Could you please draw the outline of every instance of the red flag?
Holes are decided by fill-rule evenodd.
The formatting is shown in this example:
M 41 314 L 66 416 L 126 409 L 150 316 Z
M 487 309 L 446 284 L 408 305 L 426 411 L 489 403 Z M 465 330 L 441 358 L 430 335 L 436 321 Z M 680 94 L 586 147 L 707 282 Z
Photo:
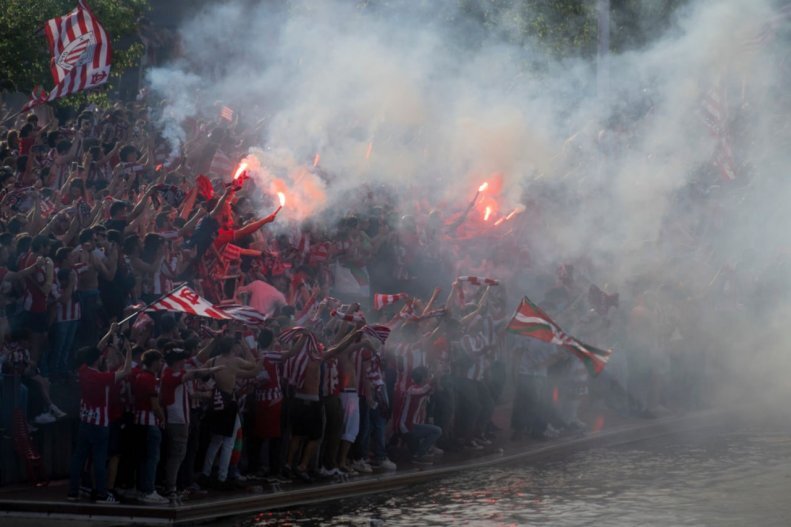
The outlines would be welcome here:
M 217 309 L 212 303 L 201 297 L 194 291 L 185 285 L 162 297 L 147 308 L 147 311 L 164 311 L 183 312 L 194 315 L 223 320 L 231 319 L 229 315 Z
M 507 329 L 517 334 L 557 345 L 578 357 L 585 365 L 591 375 L 598 375 L 604 368 L 612 352 L 611 350 L 602 350 L 583 343 L 566 334 L 547 314 L 525 297 L 520 304 L 513 318 L 508 324 Z
M 198 186 L 198 191 L 201 196 L 206 200 L 211 200 L 214 194 L 214 189 L 209 179 L 205 175 L 201 174 L 196 178 L 196 182 Z
M 52 57 L 51 68 L 55 86 L 49 94 L 45 92 L 34 93 L 29 102 L 23 107 L 23 112 L 38 105 L 79 91 L 96 87 L 107 82 L 110 72 L 112 51 L 110 40 L 104 29 L 83 0 L 79 0 L 77 7 L 66 15 L 50 19 L 44 28 Z

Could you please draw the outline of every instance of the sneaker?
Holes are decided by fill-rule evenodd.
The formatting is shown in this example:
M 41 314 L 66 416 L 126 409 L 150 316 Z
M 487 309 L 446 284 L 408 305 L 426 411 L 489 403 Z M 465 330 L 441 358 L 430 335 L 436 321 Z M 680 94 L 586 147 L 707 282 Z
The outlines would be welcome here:
M 67 501 L 72 502 L 78 502 L 80 498 L 79 499 L 79 495 L 75 494 L 68 494 L 66 498 Z
M 298 469 L 294 470 L 294 475 L 296 479 L 304 483 L 311 483 L 313 482 L 313 478 L 305 471 L 304 471 Z
M 120 502 L 110 493 L 109 493 L 103 498 L 98 498 L 95 502 L 95 503 L 102 504 L 119 504 Z
M 321 477 L 325 478 L 329 478 L 337 476 L 336 475 L 336 469 L 328 469 L 323 466 L 319 466 L 318 473 Z
M 442 455 L 446 452 L 445 451 L 435 446 L 432 446 L 429 450 L 429 454 L 436 455 Z
M 139 499 L 142 503 L 148 504 L 161 505 L 169 504 L 170 503 L 168 499 L 160 495 L 155 491 L 141 496 Z
M 474 440 L 474 441 L 480 445 L 488 446 L 492 444 L 492 441 L 491 441 L 484 437 L 479 437 Z
M 181 501 L 181 497 L 176 491 L 169 493 L 167 496 L 168 501 L 171 506 L 178 506 L 182 504 Z
M 91 497 L 92 493 L 92 488 L 88 487 L 82 484 L 79 488 L 79 497 L 81 498 L 88 499 Z
M 67 416 L 67 413 L 58 408 L 55 404 L 51 404 L 49 409 L 49 413 L 55 417 L 56 419 L 60 419 Z
M 465 449 L 476 450 L 482 450 L 484 447 L 476 442 L 475 440 L 471 440 L 469 441 L 463 445 Z
M 338 467 L 341 472 L 341 473 L 346 475 L 347 476 L 357 476 L 360 474 L 355 469 L 349 466 L 345 467 Z
M 50 424 L 56 422 L 56 417 L 49 412 L 44 412 L 34 418 L 34 423 L 39 425 Z
M 413 464 L 424 466 L 429 466 L 433 465 L 433 461 L 430 457 L 426 456 L 414 456 L 410 459 Z
M 34 433 L 38 431 L 38 428 L 33 425 L 34 424 L 28 423 L 27 424 L 28 435 Z
M 374 467 L 382 470 L 391 471 L 396 471 L 397 467 L 395 463 L 387 458 L 385 458 L 375 464 Z
M 354 470 L 363 473 L 372 473 L 373 471 L 372 466 L 367 463 L 361 459 L 353 462 L 351 466 Z
M 193 483 L 184 490 L 185 498 L 195 498 L 205 496 L 208 494 L 208 491 L 203 489 L 198 483 Z

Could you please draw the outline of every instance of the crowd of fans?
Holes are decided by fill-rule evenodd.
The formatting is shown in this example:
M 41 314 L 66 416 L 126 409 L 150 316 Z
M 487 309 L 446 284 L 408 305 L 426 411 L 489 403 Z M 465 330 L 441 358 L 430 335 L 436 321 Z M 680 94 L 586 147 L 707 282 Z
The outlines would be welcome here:
M 519 298 L 502 286 L 481 286 L 451 277 L 463 275 L 493 276 L 505 284 L 517 284 L 529 261 L 522 234 L 533 230 L 531 210 L 496 228 L 473 217 L 446 218 L 428 208 L 401 204 L 387 189 L 363 189 L 338 221 L 279 222 L 273 199 L 251 179 L 229 182 L 232 172 L 213 174 L 219 158 L 238 160 L 260 139 L 255 124 L 220 116 L 185 123 L 190 135 L 178 157 L 153 125 L 155 108 L 143 98 L 102 110 L 89 106 L 76 113 L 47 109 L 5 122 L 0 153 L 0 330 L 3 395 L 2 428 L 11 428 L 13 411 L 24 411 L 31 431 L 60 419 L 79 418 L 70 473 L 69 500 L 87 496 L 111 504 L 122 498 L 156 505 L 202 493 L 207 488 L 235 488 L 249 478 L 309 482 L 319 478 L 344 478 L 363 472 L 396 469 L 394 452 L 409 452 L 395 460 L 428 466 L 445 451 L 486 449 L 498 433 L 541 439 L 586 429 L 577 412 L 588 394 L 589 375 L 580 361 L 558 348 L 506 334 L 505 327 Z M 542 307 L 583 340 L 609 345 L 624 318 L 616 297 L 584 282 L 585 263 L 563 264 L 545 283 Z M 265 321 L 220 321 L 175 312 L 135 313 L 182 282 L 214 304 L 247 304 L 267 317 Z M 68 415 L 50 399 L 50 383 L 61 383 L 80 392 L 79 415 Z M 507 385 L 514 396 L 510 432 L 501 431 L 491 419 Z M 649 350 L 629 381 L 651 393 L 658 384 Z M 658 406 L 657 394 L 648 393 L 636 404 L 649 412 Z M 374 293 L 393 293 L 389 306 L 372 305 Z M 612 362 L 614 385 L 624 380 L 617 353 Z M 636 297 L 634 317 L 639 324 L 641 299 Z

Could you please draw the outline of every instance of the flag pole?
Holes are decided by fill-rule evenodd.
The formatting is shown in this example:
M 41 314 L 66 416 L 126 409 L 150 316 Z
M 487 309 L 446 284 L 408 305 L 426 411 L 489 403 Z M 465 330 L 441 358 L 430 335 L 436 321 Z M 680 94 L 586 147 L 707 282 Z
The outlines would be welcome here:
M 169 292 L 162 295 L 155 300 L 140 308 L 122 320 L 118 323 L 119 327 L 123 325 L 158 302 L 163 298 L 170 295 L 174 292 L 182 287 L 188 283 L 186 282 L 180 282 L 171 290 Z

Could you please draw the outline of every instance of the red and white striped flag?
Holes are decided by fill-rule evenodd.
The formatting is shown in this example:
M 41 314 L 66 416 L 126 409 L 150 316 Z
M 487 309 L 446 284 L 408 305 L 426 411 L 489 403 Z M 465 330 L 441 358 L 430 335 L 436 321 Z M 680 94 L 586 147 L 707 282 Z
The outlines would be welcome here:
M 110 72 L 112 51 L 109 37 L 84 0 L 79 0 L 76 8 L 66 15 L 50 19 L 44 28 L 52 57 L 51 68 L 55 86 L 48 94 L 42 90 L 34 93 L 29 102 L 23 107 L 23 111 L 44 103 L 87 89 L 96 87 L 107 82 Z
M 227 106 L 222 106 L 220 112 L 220 117 L 225 120 L 229 122 L 232 122 L 234 117 L 234 110 Z
M 461 276 L 456 279 L 460 282 L 467 282 L 473 285 L 481 286 L 482 285 L 495 286 L 499 286 L 499 281 L 489 278 L 484 278 L 473 276 Z
M 184 285 L 165 295 L 148 307 L 145 311 L 164 311 L 183 312 L 194 315 L 223 320 L 231 319 L 232 317 L 220 310 L 207 300 L 201 297 L 192 289 Z
M 234 164 L 228 156 L 222 150 L 218 148 L 215 153 L 211 161 L 208 172 L 217 177 L 226 178 L 232 175 L 235 167 Z
M 231 304 L 227 305 L 215 305 L 215 308 L 227 315 L 231 318 L 249 325 L 256 326 L 260 326 L 267 322 L 268 318 L 267 316 L 254 308 L 249 306 L 238 304 Z
M 387 305 L 391 305 L 401 300 L 405 299 L 407 295 L 403 293 L 397 294 L 374 294 L 374 306 L 375 310 L 380 310 Z

